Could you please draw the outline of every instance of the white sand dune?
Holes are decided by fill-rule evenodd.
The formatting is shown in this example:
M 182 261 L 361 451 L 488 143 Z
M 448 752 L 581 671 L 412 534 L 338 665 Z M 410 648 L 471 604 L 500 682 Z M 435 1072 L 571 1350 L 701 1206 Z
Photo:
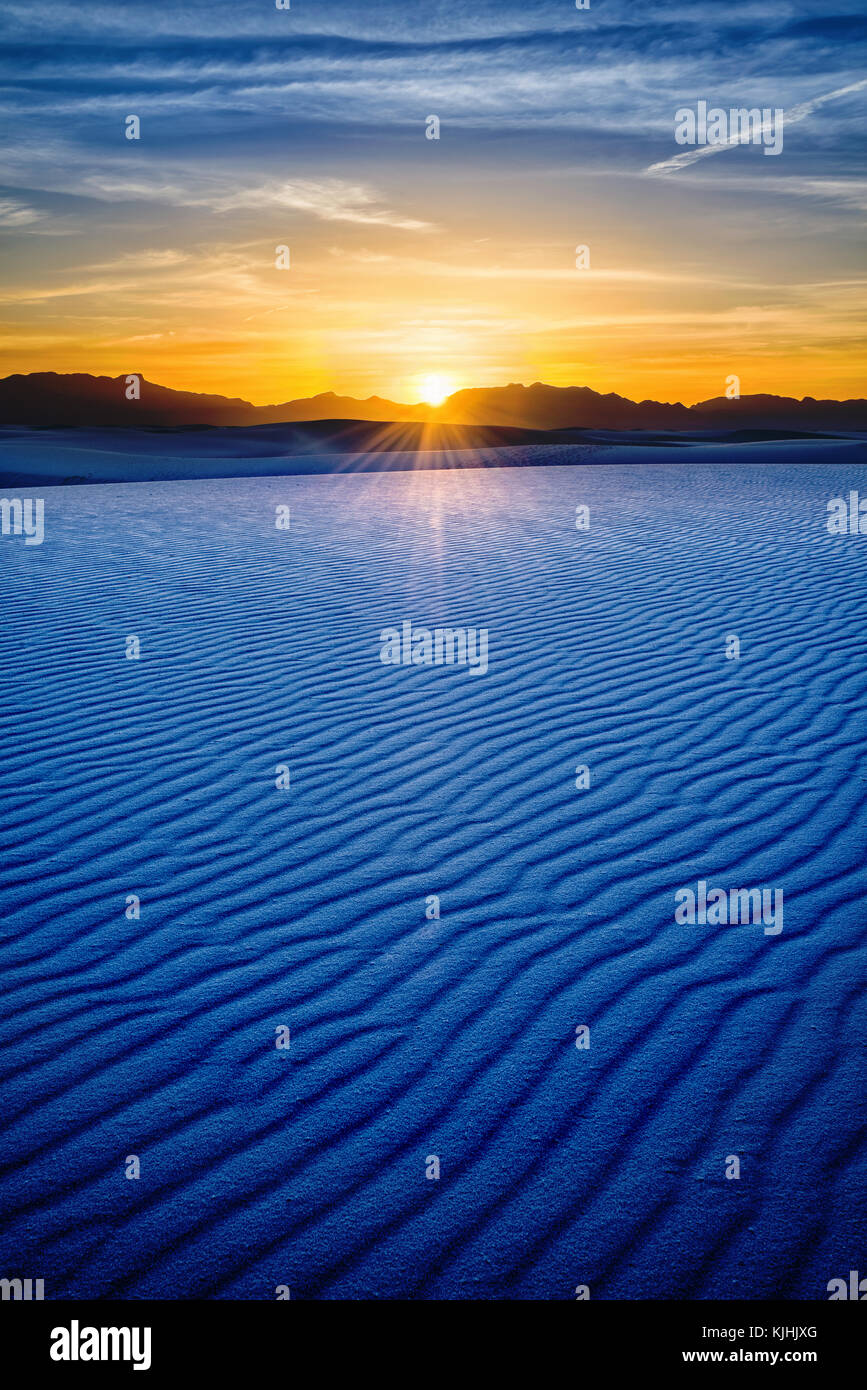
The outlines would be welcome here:
M 400 450 L 398 426 L 379 427 L 353 421 L 317 423 L 334 427 L 336 435 L 325 449 L 321 439 L 305 437 L 305 426 L 175 430 L 61 429 L 41 431 L 11 427 L 0 428 L 0 485 L 4 487 L 110 482 L 144 481 L 442 469 L 518 468 L 581 463 L 668 463 L 677 454 L 696 466 L 718 467 L 730 463 L 765 465 L 830 463 L 867 464 L 867 436 L 856 434 L 825 436 L 728 436 L 712 433 L 663 435 L 635 432 L 576 431 L 577 441 L 525 443 L 518 446 L 426 451 Z M 380 449 L 371 449 L 370 440 L 382 433 L 385 441 Z
M 793 464 L 799 445 L 711 468 L 701 451 L 645 462 L 62 486 L 46 491 L 44 544 L 3 536 L 1 784 L 4 922 L 0 1264 L 46 1275 L 48 1297 L 271 1297 L 282 1282 L 298 1297 L 570 1298 L 580 1282 L 597 1298 L 819 1298 L 864 1248 L 863 1095 L 867 538 L 828 535 L 826 500 L 867 484 L 846 442 L 826 444 L 819 466 Z M 380 631 L 403 621 L 489 630 L 489 671 L 476 679 L 458 666 L 384 666 Z M 777 886 L 785 891 L 785 927 L 677 925 L 673 894 L 698 882 Z M 123 1178 L 129 1154 L 141 1157 L 141 1180 Z M 575 530 L 576 505 L 589 506 L 590 530 Z M 274 1048 L 279 1025 L 292 1028 L 289 1052 Z M 741 1157 L 741 1180 L 724 1178 L 730 1154 Z M 124 917 L 128 894 L 141 898 L 140 920 Z M 579 1024 L 591 1027 L 590 1050 L 574 1047 Z M 276 507 L 289 505 L 291 529 L 275 528 Z M 289 790 L 275 788 L 277 765 L 292 769 Z M 740 636 L 740 660 L 724 657 L 729 634 Z M 440 1181 L 424 1176 L 429 1155 L 440 1157 Z M 123 655 L 134 633 L 141 659 Z

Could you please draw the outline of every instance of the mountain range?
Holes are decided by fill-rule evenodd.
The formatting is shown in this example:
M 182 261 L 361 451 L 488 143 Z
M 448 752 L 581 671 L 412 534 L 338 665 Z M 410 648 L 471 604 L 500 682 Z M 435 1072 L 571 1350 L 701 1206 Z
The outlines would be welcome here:
M 243 399 L 173 390 L 139 377 L 139 399 L 127 400 L 127 376 L 109 377 L 49 372 L 11 375 L 0 380 L 0 424 L 39 428 L 88 427 L 185 428 L 211 426 L 248 426 L 328 420 L 496 427 L 540 431 L 568 429 L 682 431 L 753 430 L 823 432 L 867 430 L 867 399 L 823 400 L 751 394 L 732 400 L 720 396 L 691 406 L 647 400 L 636 402 L 614 393 L 601 394 L 585 386 L 557 387 L 541 383 L 458 390 L 437 408 L 426 403 L 404 404 L 374 396 L 362 401 L 330 392 L 278 404 L 257 406 Z

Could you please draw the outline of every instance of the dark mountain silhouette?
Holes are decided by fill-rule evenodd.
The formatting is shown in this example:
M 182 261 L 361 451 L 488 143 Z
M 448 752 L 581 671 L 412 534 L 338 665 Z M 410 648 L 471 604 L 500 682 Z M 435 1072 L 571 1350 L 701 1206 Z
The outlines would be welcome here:
M 403 404 L 376 397 L 360 400 L 328 393 L 278 404 L 257 407 L 242 399 L 172 390 L 140 378 L 140 399 L 126 399 L 127 376 L 111 378 L 79 374 L 33 373 L 0 379 L 0 424 L 35 427 L 151 427 L 246 426 L 326 420 L 477 426 L 539 431 L 572 429 L 661 431 L 748 430 L 818 432 L 867 430 L 867 400 L 839 401 L 757 395 L 731 400 L 719 397 L 688 407 L 679 403 L 635 402 L 614 393 L 600 394 L 587 387 L 555 387 L 539 383 L 457 391 L 437 409 L 425 403 Z

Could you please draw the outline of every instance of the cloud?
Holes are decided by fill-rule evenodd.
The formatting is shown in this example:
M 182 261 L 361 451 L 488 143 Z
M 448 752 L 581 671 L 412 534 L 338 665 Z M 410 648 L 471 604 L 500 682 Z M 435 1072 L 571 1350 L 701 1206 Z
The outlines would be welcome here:
M 0 198 L 0 227 L 7 227 L 14 228 L 31 224 L 39 220 L 41 215 L 38 211 L 31 207 L 9 198 Z
M 186 263 L 189 259 L 189 253 L 171 248 L 132 250 L 106 261 L 90 263 L 80 266 L 81 271 L 132 270 L 137 274 L 143 271 L 159 272 Z
M 820 177 L 781 174 L 775 171 L 774 176 L 763 182 L 762 193 L 783 197 L 808 198 L 860 212 L 867 212 L 867 177 Z M 733 175 L 725 180 L 726 193 L 755 191 L 755 181 L 752 177 Z M 698 175 L 689 182 L 691 187 L 719 188 L 719 181 L 711 175 Z
M 125 165 L 124 171 L 89 173 L 75 172 L 73 155 L 67 163 L 68 185 L 60 170 L 52 181 L 54 191 L 67 191 L 108 202 L 139 201 L 184 208 L 206 208 L 215 213 L 227 213 L 244 211 L 287 210 L 308 215 L 318 220 L 384 227 L 403 231 L 422 232 L 433 230 L 435 224 L 399 213 L 386 206 L 378 193 L 370 187 L 337 178 L 282 180 L 273 179 L 258 183 L 238 186 L 233 175 L 213 173 L 208 175 L 184 166 L 175 166 L 171 179 L 155 176 L 129 174 Z
M 377 206 L 378 198 L 372 191 L 360 185 L 349 184 L 337 178 L 318 181 L 305 180 L 267 183 L 259 186 L 225 193 L 204 200 L 213 210 L 225 212 L 241 209 L 257 209 L 267 206 L 305 212 L 321 220 L 383 226 L 406 231 L 428 231 L 434 226 L 429 222 L 407 217 Z
M 748 142 L 751 137 L 749 131 L 740 132 L 719 144 L 698 146 L 672 158 L 648 166 L 644 173 L 673 173 L 706 157 Z M 798 104 L 784 112 L 783 123 L 784 129 L 807 118 L 827 103 L 850 93 L 867 88 L 867 78 Z M 772 130 L 774 126 L 773 118 L 768 122 L 764 123 L 758 128 L 763 134 Z

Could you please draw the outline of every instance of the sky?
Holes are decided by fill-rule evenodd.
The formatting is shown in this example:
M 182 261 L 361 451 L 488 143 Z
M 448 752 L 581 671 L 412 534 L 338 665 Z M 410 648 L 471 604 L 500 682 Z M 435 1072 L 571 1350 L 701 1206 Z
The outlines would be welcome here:
M 865 395 L 866 27 L 862 0 L 648 3 L 637 0 L 522 0 L 363 0 L 292 0 L 288 10 L 268 0 L 0 2 L 0 301 L 0 374 L 35 371 L 140 374 L 163 385 L 272 403 L 325 391 L 415 401 L 465 387 L 539 381 L 686 403 L 721 395 L 731 374 L 745 393 L 847 397 Z M 711 107 L 784 110 L 781 154 L 739 143 L 697 154 L 675 142 L 676 112 L 704 100 Z M 125 138 L 129 115 L 139 116 L 140 140 Z M 576 267 L 576 247 L 588 246 L 589 269 Z M 432 115 L 440 119 L 439 140 L 425 138 Z M 277 246 L 289 246 L 288 268 L 277 267 Z

